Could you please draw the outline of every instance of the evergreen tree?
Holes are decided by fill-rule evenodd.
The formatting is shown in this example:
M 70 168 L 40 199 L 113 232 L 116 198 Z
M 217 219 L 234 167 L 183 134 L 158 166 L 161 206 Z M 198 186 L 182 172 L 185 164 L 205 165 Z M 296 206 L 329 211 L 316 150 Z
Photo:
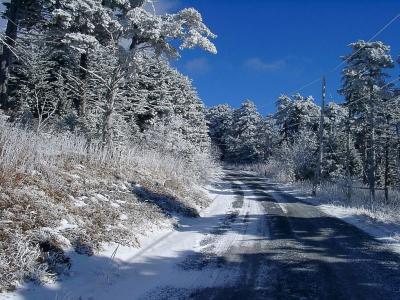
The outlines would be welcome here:
M 350 45 L 352 53 L 344 58 L 347 64 L 342 73 L 343 87 L 340 91 L 345 97 L 347 104 L 358 124 L 362 126 L 359 142 L 359 149 L 364 149 L 363 156 L 365 175 L 369 185 L 371 197 L 371 201 L 375 201 L 375 194 L 377 174 L 377 128 L 382 121 L 378 115 L 378 111 L 383 103 L 383 98 L 386 74 L 384 72 L 384 68 L 393 68 L 393 61 L 389 53 L 390 47 L 385 45 L 381 42 L 366 42 L 361 40 Z
M 274 117 L 281 131 L 282 141 L 292 142 L 297 134 L 302 130 L 317 130 L 320 113 L 320 108 L 315 104 L 314 99 L 310 96 L 305 98 L 298 93 L 291 98 L 285 95 L 278 98 L 277 105 L 277 111 Z
M 223 105 L 218 105 L 207 110 L 206 115 L 207 120 L 209 128 L 209 133 L 211 140 L 215 146 L 217 146 L 220 151 L 221 155 L 220 160 L 226 160 L 228 141 L 229 131 L 232 124 L 233 110 L 230 106 L 226 104 L 221 104 Z
M 14 117 L 27 121 L 36 123 L 35 127 L 37 132 L 41 131 L 46 124 L 52 123 L 53 125 L 61 120 L 63 114 L 68 111 L 71 105 L 65 79 L 56 67 L 56 62 L 47 59 L 51 54 L 51 50 L 41 38 L 32 41 L 28 47 L 24 47 L 25 59 L 20 61 L 13 69 L 14 76 L 11 80 L 11 86 L 13 86 L 13 92 L 11 95 L 11 100 L 15 105 Z
M 6 9 L 3 18 L 5 18 L 7 23 L 5 33 L 5 37 L 3 41 L 3 48 L 0 57 L 0 108 L 5 109 L 10 109 L 10 104 L 8 100 L 9 93 L 8 88 L 8 83 L 10 75 L 10 68 L 13 62 L 16 50 L 15 48 L 18 44 L 18 32 L 25 31 L 37 27 L 37 25 L 45 21 L 44 12 L 52 6 L 51 1 L 43 0 L 12 0 L 10 1 L 4 1 L 3 4 Z
M 256 162 L 262 155 L 262 148 L 257 138 L 258 136 L 258 128 L 261 123 L 261 116 L 257 111 L 255 104 L 249 100 L 246 100 L 241 107 L 233 112 L 232 125 L 229 131 L 229 135 L 227 138 L 227 157 L 230 162 L 239 162 L 243 163 L 248 162 Z

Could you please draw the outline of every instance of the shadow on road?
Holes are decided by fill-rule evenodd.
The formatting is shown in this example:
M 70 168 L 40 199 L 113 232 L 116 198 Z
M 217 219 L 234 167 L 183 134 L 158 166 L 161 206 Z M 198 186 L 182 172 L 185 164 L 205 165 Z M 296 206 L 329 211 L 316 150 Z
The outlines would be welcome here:
M 266 214 L 242 216 L 231 214 L 215 216 L 211 218 L 198 218 L 195 223 L 187 218 L 181 218 L 178 231 L 207 233 L 210 245 L 228 232 L 239 232 L 243 234 L 243 226 L 248 226 L 253 222 L 263 222 L 268 230 L 268 234 L 263 230 L 243 241 L 253 241 L 252 247 L 243 246 L 240 242 L 232 246 L 226 254 L 216 254 L 204 239 L 205 251 L 186 251 L 178 253 L 175 257 L 157 257 L 138 263 L 125 263 L 102 257 L 93 257 L 89 259 L 91 269 L 103 270 L 110 279 L 99 283 L 98 287 L 106 292 L 99 299 L 133 299 L 129 295 L 134 295 L 136 290 L 147 291 L 148 299 L 341 299 L 400 299 L 400 258 L 361 230 L 338 219 L 324 215 L 315 207 L 302 202 L 289 195 L 284 196 L 285 211 L 267 190 L 274 190 L 274 185 L 268 184 L 265 180 L 248 175 L 229 173 L 226 180 L 243 182 L 249 189 L 242 189 L 239 184 L 233 184 L 234 192 L 239 202 L 246 192 L 251 192 L 250 200 L 259 202 L 263 207 Z M 60 281 L 58 290 L 41 288 L 40 300 L 53 299 L 91 299 L 79 294 L 80 290 L 74 291 L 71 280 Z M 171 276 L 162 272 L 170 270 L 172 265 L 175 271 Z M 212 276 L 215 272 L 223 274 L 216 279 Z M 92 299 L 98 299 L 96 295 L 97 291 L 93 291 Z M 28 291 L 24 299 L 32 299 Z M 91 297 L 90 290 L 86 296 Z

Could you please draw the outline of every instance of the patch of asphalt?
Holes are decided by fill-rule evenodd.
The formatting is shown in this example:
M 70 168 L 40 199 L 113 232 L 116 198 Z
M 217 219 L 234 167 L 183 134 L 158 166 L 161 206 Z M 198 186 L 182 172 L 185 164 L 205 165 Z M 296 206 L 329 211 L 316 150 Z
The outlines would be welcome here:
M 199 252 L 189 255 L 183 262 L 179 263 L 178 267 L 185 271 L 193 270 L 200 271 L 206 268 L 222 268 L 226 263 L 226 259 L 223 257 L 217 255 L 217 253 L 204 251 Z

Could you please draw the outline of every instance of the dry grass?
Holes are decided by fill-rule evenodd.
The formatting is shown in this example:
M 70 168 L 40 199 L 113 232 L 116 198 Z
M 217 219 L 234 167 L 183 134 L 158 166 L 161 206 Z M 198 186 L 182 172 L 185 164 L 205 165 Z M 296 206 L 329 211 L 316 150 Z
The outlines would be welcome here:
M 77 252 L 90 255 L 101 248 L 103 243 L 116 243 L 138 247 L 138 237 L 161 226 L 173 226 L 172 212 L 196 215 L 196 210 L 209 204 L 210 200 L 196 187 L 209 178 L 216 167 L 206 155 L 194 156 L 191 162 L 181 159 L 175 155 L 133 147 L 127 147 L 116 149 L 105 149 L 95 144 L 88 145 L 83 138 L 72 135 L 37 135 L 32 132 L 1 123 L 0 130 L 0 290 L 9 288 L 28 278 L 38 280 L 51 277 L 61 272 L 57 265 L 67 264 L 61 252 L 73 247 Z M 137 189 L 146 192 L 139 195 Z

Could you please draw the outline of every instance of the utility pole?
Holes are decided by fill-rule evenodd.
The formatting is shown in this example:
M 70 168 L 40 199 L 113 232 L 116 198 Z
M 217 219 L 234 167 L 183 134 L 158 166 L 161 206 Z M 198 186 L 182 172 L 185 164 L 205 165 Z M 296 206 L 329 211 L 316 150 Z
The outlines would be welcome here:
M 351 104 L 349 101 L 348 110 L 348 114 L 346 127 L 346 170 L 347 184 L 346 199 L 349 204 L 351 200 L 352 187 L 351 189 L 351 166 L 350 168 L 351 160 L 351 151 L 350 147 L 351 139 L 351 115 L 352 117 L 351 110 Z
M 384 187 L 385 201 L 388 205 L 389 201 L 389 175 L 390 169 L 389 171 L 390 165 L 389 161 L 390 147 L 390 136 L 389 138 L 390 123 L 389 125 L 390 119 L 388 115 L 386 118 L 387 126 L 386 128 L 387 132 L 385 138 L 385 144 L 384 148 L 385 158 L 385 162 L 384 181 Z
M 370 111 L 368 115 L 369 127 L 369 148 L 367 152 L 368 172 L 368 180 L 370 192 L 370 204 L 373 205 L 376 199 L 376 153 L 375 146 L 376 142 L 375 121 L 375 105 L 373 93 L 373 86 L 370 90 L 369 101 L 369 105 Z
M 322 100 L 320 117 L 319 132 L 319 154 L 315 172 L 315 178 L 313 186 L 313 190 L 312 192 L 313 196 L 316 196 L 318 186 L 319 186 L 321 182 L 322 164 L 323 159 L 324 141 L 324 122 L 325 110 L 326 88 L 326 82 L 325 75 L 322 79 Z

